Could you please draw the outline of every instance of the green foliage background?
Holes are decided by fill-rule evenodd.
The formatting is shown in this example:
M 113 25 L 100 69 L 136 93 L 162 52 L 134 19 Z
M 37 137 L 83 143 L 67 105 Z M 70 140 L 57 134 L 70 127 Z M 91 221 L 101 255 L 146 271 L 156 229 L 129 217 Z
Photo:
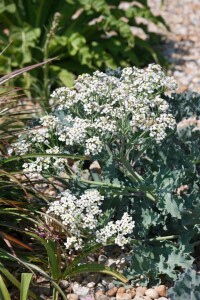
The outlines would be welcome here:
M 150 62 L 159 61 L 159 56 L 153 47 L 161 40 L 155 33 L 149 32 L 146 21 L 152 22 L 156 25 L 166 25 L 162 17 L 153 15 L 148 5 L 146 0 L 132 1 L 125 1 L 131 5 L 125 10 L 120 5 L 121 1 L 117 0 L 62 0 L 58 1 L 52 0 L 0 0 L 0 18 L 1 22 L 0 39 L 0 51 L 4 51 L 0 57 L 0 74 L 5 74 L 14 69 L 19 68 L 48 59 L 50 57 L 58 57 L 58 60 L 49 66 L 45 66 L 43 72 L 38 69 L 33 71 L 28 75 L 16 80 L 14 84 L 27 89 L 31 88 L 29 95 L 36 96 L 41 95 L 47 100 L 51 88 L 55 88 L 58 84 L 71 86 L 75 77 L 79 74 L 86 73 L 90 73 L 96 69 L 101 69 L 123 67 L 130 65 L 143 66 Z M 132 34 L 132 27 L 136 27 L 142 30 L 147 36 L 146 41 Z M 138 23 L 137 17 L 143 18 L 142 22 Z

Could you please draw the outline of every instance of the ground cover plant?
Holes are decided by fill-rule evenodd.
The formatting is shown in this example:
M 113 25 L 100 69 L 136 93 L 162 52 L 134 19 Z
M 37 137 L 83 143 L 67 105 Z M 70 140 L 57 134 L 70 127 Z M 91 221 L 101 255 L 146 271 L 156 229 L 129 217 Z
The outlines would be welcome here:
M 32 201 L 29 208 L 17 214 L 27 229 L 17 228 L 25 236 L 29 236 L 26 241 L 35 251 L 34 259 L 30 254 L 17 252 L 17 257 L 23 266 L 36 273 L 40 273 L 52 283 L 54 300 L 60 293 L 65 300 L 65 296 L 59 285 L 61 279 L 90 271 L 111 274 L 125 283 L 135 284 L 139 282 L 143 284 L 168 283 L 176 281 L 184 270 L 193 267 L 195 251 L 199 244 L 199 220 L 200 212 L 199 189 L 199 131 L 197 125 L 182 127 L 176 125 L 184 118 L 188 118 L 195 112 L 198 121 L 198 94 L 188 94 L 165 96 L 164 92 L 176 89 L 176 82 L 163 73 L 160 66 L 152 64 L 145 69 L 130 67 L 104 73 L 97 71 L 92 75 L 84 74 L 78 77 L 73 88 L 63 87 L 54 91 L 51 96 L 51 101 L 57 106 L 52 113 L 35 120 L 8 149 L 8 156 L 0 162 L 5 167 L 13 163 L 18 168 L 22 167 L 24 174 L 30 181 L 53 180 L 57 193 L 57 197 L 47 197 L 39 201 Z M 116 244 L 130 252 L 131 260 L 123 275 L 99 264 L 87 264 L 86 258 L 88 254 L 110 244 Z M 12 254 L 2 248 L 2 257 L 17 260 Z M 42 244 L 46 250 L 46 255 L 41 249 Z M 33 244 L 29 238 L 34 239 Z M 9 278 L 8 273 L 3 274 Z M 170 293 L 176 293 L 176 289 Z M 195 276 L 191 273 L 195 281 Z
M 33 98 L 38 97 L 45 108 L 47 107 L 50 91 L 60 84 L 69 86 L 73 85 L 73 81 L 76 76 L 85 72 L 90 73 L 97 69 L 105 70 L 107 67 L 114 68 L 120 66 L 124 67 L 130 65 L 143 66 L 152 61 L 159 61 L 159 55 L 154 46 L 160 41 L 160 37 L 154 33 L 150 32 L 146 22 L 151 22 L 156 26 L 162 26 L 167 27 L 161 16 L 154 16 L 146 0 L 132 1 L 126 1 L 122 6 L 121 1 L 101 0 L 92 1 L 90 0 L 63 0 L 56 2 L 53 0 L 46 1 L 42 0 L 31 1 L 23 0 L 2 0 L 0 8 L 1 28 L 0 37 L 1 41 L 0 46 L 0 51 L 4 51 L 0 57 L 0 74 L 5 74 L 17 68 L 18 69 L 33 63 L 44 61 L 51 57 L 59 57 L 58 61 L 53 63 L 49 66 L 46 65 L 43 69 L 38 69 L 15 80 L 14 85 L 19 87 L 23 87 L 28 96 Z M 147 38 L 145 40 L 133 33 L 133 29 L 140 29 Z

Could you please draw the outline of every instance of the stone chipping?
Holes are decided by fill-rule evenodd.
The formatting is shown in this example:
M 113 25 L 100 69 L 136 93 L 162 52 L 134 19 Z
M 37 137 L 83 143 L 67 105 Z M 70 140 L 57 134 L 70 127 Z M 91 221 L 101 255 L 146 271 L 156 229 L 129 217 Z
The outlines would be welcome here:
M 169 60 L 170 66 L 169 74 L 174 76 L 178 83 L 178 92 L 183 92 L 189 90 L 200 93 L 200 0 L 148 0 L 148 3 L 155 15 L 161 15 L 170 27 L 170 32 L 161 28 L 158 30 L 160 34 L 164 36 L 165 40 L 164 44 L 161 47 L 161 51 L 168 60 Z

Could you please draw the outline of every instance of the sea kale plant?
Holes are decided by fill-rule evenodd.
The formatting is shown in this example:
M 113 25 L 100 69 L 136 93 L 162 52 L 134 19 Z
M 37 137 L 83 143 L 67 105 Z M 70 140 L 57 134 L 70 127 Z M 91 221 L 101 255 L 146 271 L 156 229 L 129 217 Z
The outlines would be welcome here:
M 176 89 L 176 83 L 173 78 L 166 76 L 159 65 L 151 64 L 145 69 L 130 67 L 104 73 L 97 71 L 92 75 L 84 74 L 78 77 L 73 88 L 63 87 L 56 90 L 51 94 L 51 100 L 58 105 L 53 113 L 40 118 L 34 127 L 29 127 L 12 146 L 9 152 L 27 160 L 23 164 L 24 173 L 30 178 L 35 176 L 52 177 L 63 184 L 63 189 L 57 199 L 44 207 L 46 224 L 53 228 L 54 221 L 61 229 L 61 236 L 67 252 L 81 251 L 87 243 L 92 246 L 98 244 L 103 246 L 113 243 L 123 247 L 129 245 L 132 256 L 129 266 L 125 271 L 129 279 L 135 282 L 139 279 L 145 283 L 156 280 L 176 279 L 179 272 L 192 265 L 192 242 L 198 241 L 198 227 L 196 222 L 191 222 L 190 216 L 198 212 L 197 194 L 199 189 L 195 161 L 192 157 L 193 145 L 176 133 L 176 120 L 169 108 L 173 100 L 163 94 Z M 71 153 L 74 159 L 69 159 Z

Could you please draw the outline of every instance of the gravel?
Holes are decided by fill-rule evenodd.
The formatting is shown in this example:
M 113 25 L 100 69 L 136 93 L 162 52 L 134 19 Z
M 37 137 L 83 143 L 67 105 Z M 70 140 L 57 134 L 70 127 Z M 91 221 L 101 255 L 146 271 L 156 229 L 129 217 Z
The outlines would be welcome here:
M 191 90 L 200 93 L 200 30 L 199 32 L 200 25 L 200 0 L 184 0 L 180 1 L 164 0 L 162 6 L 162 0 L 148 0 L 149 5 L 152 9 L 154 14 L 161 14 L 172 31 L 168 32 L 164 29 L 156 30 L 166 38 L 165 44 L 160 47 L 161 51 L 171 64 L 169 74 L 174 76 L 179 85 L 178 92 L 182 92 L 187 90 Z

